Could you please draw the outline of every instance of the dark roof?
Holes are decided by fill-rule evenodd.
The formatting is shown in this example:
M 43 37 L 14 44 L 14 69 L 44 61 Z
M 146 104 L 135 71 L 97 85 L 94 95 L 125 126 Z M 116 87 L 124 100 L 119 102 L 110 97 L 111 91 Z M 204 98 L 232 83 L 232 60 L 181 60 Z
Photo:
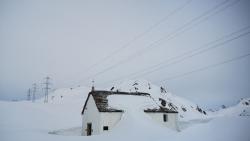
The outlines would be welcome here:
M 169 108 L 165 108 L 159 107 L 161 108 L 153 109 L 145 109 L 144 112 L 149 113 L 178 113 L 178 111 L 167 109 Z
M 95 103 L 99 112 L 123 112 L 123 110 L 119 109 L 115 109 L 108 106 L 108 101 L 107 97 L 110 95 L 125 95 L 142 96 L 149 96 L 151 95 L 147 93 L 135 92 L 129 92 L 113 91 L 107 91 L 99 90 L 95 90 L 90 92 L 89 92 L 88 96 L 85 102 L 84 106 L 82 110 L 82 114 L 83 114 L 90 96 L 91 95 L 93 96 Z

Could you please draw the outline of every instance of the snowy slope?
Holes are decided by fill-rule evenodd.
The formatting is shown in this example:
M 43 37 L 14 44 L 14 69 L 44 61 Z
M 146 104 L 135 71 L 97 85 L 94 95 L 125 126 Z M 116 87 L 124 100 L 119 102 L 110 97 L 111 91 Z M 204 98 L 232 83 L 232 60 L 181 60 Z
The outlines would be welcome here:
M 87 95 L 89 93 L 90 89 L 91 88 L 80 86 L 82 87 L 68 88 L 62 88 L 56 89 L 53 91 L 49 93 L 48 99 L 49 103 L 59 104 L 60 103 L 64 104 L 65 103 L 80 103 L 78 102 L 84 103 Z M 36 101 L 42 103 L 44 102 L 44 98 L 42 98 L 38 100 Z
M 249 141 L 250 135 L 248 132 L 250 129 L 249 125 L 250 121 L 250 117 L 234 116 L 216 118 L 209 122 L 200 124 L 196 124 L 180 132 L 176 132 L 172 130 L 158 126 L 152 123 L 152 120 L 138 118 L 135 114 L 129 114 L 125 115 L 115 128 L 111 131 L 104 134 L 89 137 L 87 136 L 80 136 L 76 133 L 67 136 L 63 135 L 59 135 L 47 134 L 51 131 L 61 129 L 73 129 L 69 131 L 80 131 L 74 129 L 79 129 L 81 122 L 81 117 L 78 110 L 74 110 L 75 107 L 69 105 L 61 106 L 61 104 L 49 104 L 24 102 L 0 102 L 0 140 L 3 141 L 54 141 L 96 141 L 100 140 L 115 141 L 119 140 L 120 141 L 136 140 L 141 141 L 163 141 L 167 140 L 176 141 L 210 141 L 214 140 L 227 141 Z
M 183 121 L 198 119 L 204 119 L 209 118 L 203 112 L 199 112 L 197 109 L 197 105 L 183 98 L 179 97 L 176 95 L 172 94 L 169 92 L 161 92 L 160 86 L 157 86 L 145 80 L 128 80 L 123 82 L 123 83 L 116 86 L 114 86 L 114 90 L 133 92 L 137 91 L 140 92 L 144 92 L 149 93 L 154 100 L 158 105 L 162 105 L 158 98 L 161 98 L 167 101 L 167 103 L 172 103 L 174 107 L 178 107 L 176 109 L 179 113 L 179 119 Z M 90 88 L 84 87 L 77 87 L 75 88 L 63 88 L 57 89 L 49 94 L 49 103 L 59 104 L 60 103 L 75 103 L 84 104 L 86 97 L 90 90 Z M 37 101 L 43 103 L 44 99 L 42 97 L 41 99 Z M 127 101 L 131 100 L 133 99 L 127 99 L 129 100 Z M 166 107 L 170 108 L 168 105 Z M 109 89 L 106 90 L 110 90 L 110 87 Z
M 213 113 L 213 116 L 250 116 L 250 98 L 243 98 L 245 99 L 241 99 L 237 105 L 223 109 L 220 110 Z
M 204 119 L 208 118 L 206 111 L 205 111 L 198 107 L 199 109 L 198 111 L 197 106 L 197 105 L 185 99 L 171 93 L 167 91 L 161 91 L 161 87 L 159 86 L 157 86 L 145 80 L 127 80 L 129 81 L 124 81 L 124 82 L 116 86 L 114 86 L 114 90 L 124 91 L 135 92 L 144 92 L 148 93 L 152 96 L 159 105 L 161 105 L 161 101 L 159 101 L 159 98 L 166 100 L 167 103 L 172 103 L 173 106 L 177 108 L 176 109 L 179 113 L 179 119 L 183 121 L 199 119 Z M 168 105 L 166 106 L 169 108 L 170 108 Z
M 246 104 L 250 99 L 243 99 L 236 106 L 216 112 L 211 115 L 207 116 L 199 112 L 193 107 L 198 106 L 191 102 L 170 93 L 161 92 L 160 87 L 150 84 L 150 89 L 147 81 L 140 80 L 135 83 L 134 81 L 127 81 L 119 85 L 115 86 L 114 90 L 118 89 L 124 91 L 138 91 L 150 93 L 155 100 L 157 104 L 149 105 L 153 107 L 160 103 L 158 98 L 162 98 L 169 102 L 173 103 L 183 117 L 180 123 L 182 130 L 179 132 L 172 130 L 155 123 L 152 119 L 145 115 L 139 108 L 149 107 L 148 103 L 152 104 L 147 97 L 140 97 L 132 98 L 128 96 L 120 98 L 119 96 L 110 96 L 108 98 L 112 107 L 123 107 L 126 111 L 121 120 L 113 129 L 113 130 L 103 134 L 89 137 L 85 136 L 80 136 L 81 124 L 81 111 L 88 93 L 90 89 L 85 87 L 79 87 L 71 89 L 67 88 L 58 89 L 50 93 L 49 98 L 49 103 L 45 104 L 42 99 L 38 100 L 34 103 L 29 101 L 11 102 L 4 102 L 0 101 L 0 141 L 27 141 L 31 140 L 42 141 L 82 141 L 86 140 L 90 141 L 105 140 L 114 141 L 118 140 L 125 141 L 129 140 L 156 141 L 172 140 L 173 141 L 201 141 L 199 140 L 208 141 L 214 140 L 229 141 L 234 141 L 238 140 L 245 141 L 249 141 L 250 135 L 248 132 L 250 129 L 250 116 L 245 116 L 249 114 L 249 105 Z M 182 107 L 186 107 L 186 112 L 182 111 Z M 213 117 L 213 120 L 206 120 L 209 116 L 209 118 Z M 133 108 L 134 104 L 138 108 Z M 128 101 L 130 105 L 128 107 Z

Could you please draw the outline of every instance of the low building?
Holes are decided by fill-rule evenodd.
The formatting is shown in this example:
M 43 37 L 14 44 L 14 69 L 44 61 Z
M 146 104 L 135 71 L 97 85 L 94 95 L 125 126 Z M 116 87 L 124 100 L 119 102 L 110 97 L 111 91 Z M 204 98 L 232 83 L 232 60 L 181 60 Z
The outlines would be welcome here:
M 142 110 L 146 114 L 150 116 L 154 120 L 158 122 L 163 125 L 172 129 L 178 130 L 177 120 L 178 114 L 177 110 L 167 108 L 163 106 L 162 105 L 158 106 L 152 97 L 147 93 L 135 92 L 131 92 L 109 91 L 97 91 L 93 89 L 88 95 L 83 108 L 82 111 L 82 135 L 87 136 L 100 134 L 100 133 L 111 130 L 121 119 L 123 114 L 127 112 L 123 109 L 118 109 L 110 106 L 109 104 L 108 97 L 111 96 L 134 96 L 145 97 L 155 105 L 154 107 L 149 107 Z

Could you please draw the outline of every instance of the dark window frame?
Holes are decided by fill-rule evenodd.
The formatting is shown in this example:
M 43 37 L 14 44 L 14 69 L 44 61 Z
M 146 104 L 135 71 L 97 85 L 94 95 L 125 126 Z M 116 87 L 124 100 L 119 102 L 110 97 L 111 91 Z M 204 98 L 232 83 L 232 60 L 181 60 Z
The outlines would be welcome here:
M 167 114 L 163 114 L 163 121 L 166 122 L 168 121 L 168 115 Z
M 103 126 L 103 131 L 108 131 L 109 129 L 109 127 L 107 126 Z

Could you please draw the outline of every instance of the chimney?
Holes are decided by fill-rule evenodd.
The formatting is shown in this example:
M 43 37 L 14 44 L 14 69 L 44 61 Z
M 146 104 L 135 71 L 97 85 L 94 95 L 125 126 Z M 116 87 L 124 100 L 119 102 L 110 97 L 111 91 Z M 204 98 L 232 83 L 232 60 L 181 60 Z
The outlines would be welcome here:
M 92 86 L 91 91 L 94 91 L 95 90 L 94 85 L 94 80 L 92 80 Z

